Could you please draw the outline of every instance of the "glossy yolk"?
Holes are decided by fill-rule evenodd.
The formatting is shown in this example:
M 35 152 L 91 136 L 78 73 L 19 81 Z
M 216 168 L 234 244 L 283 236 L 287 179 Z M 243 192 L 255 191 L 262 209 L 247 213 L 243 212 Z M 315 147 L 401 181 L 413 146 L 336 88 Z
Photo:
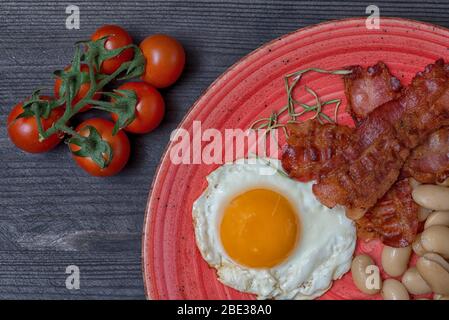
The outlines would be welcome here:
M 238 263 L 249 267 L 260 268 L 269 268 L 274 266 L 285 260 L 289 255 L 295 246 L 298 238 L 299 228 L 299 223 L 297 215 L 290 203 L 285 197 L 274 191 L 266 189 L 254 189 L 241 194 L 232 200 L 225 209 L 220 228 L 220 234 L 222 243 L 225 250 L 232 259 Z

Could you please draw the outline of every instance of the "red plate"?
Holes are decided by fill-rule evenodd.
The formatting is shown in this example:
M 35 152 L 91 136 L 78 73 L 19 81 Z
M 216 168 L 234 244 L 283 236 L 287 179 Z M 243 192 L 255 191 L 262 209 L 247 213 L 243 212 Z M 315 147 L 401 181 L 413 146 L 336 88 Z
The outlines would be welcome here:
M 377 30 L 366 30 L 364 17 L 325 23 L 302 29 L 275 40 L 255 50 L 230 68 L 211 85 L 190 110 L 180 126 L 192 134 L 193 120 L 201 121 L 202 129 L 215 128 L 223 132 L 225 128 L 248 128 L 251 122 L 283 106 L 286 98 L 283 80 L 283 75 L 309 67 L 317 67 L 327 69 L 339 69 L 345 66 L 357 64 L 368 66 L 382 59 L 403 83 L 408 83 L 415 73 L 439 57 L 447 57 L 449 42 L 449 30 L 436 26 L 419 22 L 394 18 L 381 18 L 381 28 Z M 195 244 L 191 210 L 194 201 L 207 186 L 205 178 L 218 165 L 175 165 L 170 161 L 169 152 L 171 145 L 169 145 L 156 174 L 147 208 L 143 237 L 143 266 L 145 290 L 148 299 L 254 299 L 253 295 L 241 293 L 223 285 L 217 280 L 215 270 L 210 268 L 202 258 Z M 304 79 L 307 84 L 316 90 L 321 97 L 326 100 L 336 97 L 344 97 L 342 81 L 336 76 L 313 74 Z M 377 298 L 361 294 L 354 286 L 349 272 L 342 279 L 335 282 L 332 288 L 321 298 L 328 299 L 356 299 Z M 380 243 L 374 242 L 367 244 L 358 244 L 357 252 L 367 252 L 379 263 Z M 350 118 L 344 112 L 344 103 L 339 118 L 340 123 L 350 123 Z

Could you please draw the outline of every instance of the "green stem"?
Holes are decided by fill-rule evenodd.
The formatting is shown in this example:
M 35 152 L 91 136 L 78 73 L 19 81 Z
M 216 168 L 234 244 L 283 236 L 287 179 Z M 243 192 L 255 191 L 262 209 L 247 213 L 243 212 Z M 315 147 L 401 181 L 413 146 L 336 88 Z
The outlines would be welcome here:
M 44 131 L 42 123 L 42 120 L 40 116 L 39 111 L 38 113 L 36 109 L 35 111 L 35 116 L 38 130 L 39 136 L 39 141 L 40 141 L 44 140 L 43 135 Z M 37 108 L 33 108 L 35 109 Z
M 87 103 L 95 107 L 98 107 L 98 109 L 105 110 L 111 110 L 113 104 L 109 102 L 97 100 L 88 100 Z
M 318 115 L 330 123 L 334 123 L 334 120 L 332 119 L 324 113 L 321 113 Z
M 123 64 L 112 74 L 103 79 L 99 82 L 95 82 L 95 75 L 92 79 L 92 75 L 90 75 L 91 79 L 91 84 L 88 92 L 85 97 L 78 102 L 74 107 L 73 114 L 77 113 L 80 110 L 89 103 L 88 102 L 94 100 L 92 99 L 96 92 L 97 92 L 103 89 L 103 87 L 114 79 L 129 66 L 129 62 Z M 89 71 L 89 72 L 93 72 L 93 68 L 91 65 Z M 90 62 L 89 62 L 89 66 L 92 63 Z
M 40 132 L 40 138 L 45 139 L 59 131 L 63 131 L 72 135 L 75 135 L 76 131 L 73 130 L 66 126 L 66 124 L 70 118 L 71 118 L 77 113 L 85 106 L 94 102 L 98 105 L 103 103 L 93 99 L 94 94 L 101 90 L 106 85 L 114 79 L 121 73 L 127 69 L 131 62 L 126 62 L 121 65 L 115 72 L 109 75 L 97 83 L 95 80 L 95 76 L 93 68 L 93 63 L 90 58 L 88 62 L 90 79 L 90 86 L 89 90 L 85 96 L 72 107 L 71 104 L 72 101 L 69 98 L 69 90 L 66 91 L 66 101 L 69 103 L 66 105 L 66 109 L 62 117 L 57 120 L 53 125 L 45 131 Z M 103 106 L 107 107 L 111 104 L 104 102 Z
M 269 118 L 263 118 L 256 120 L 250 125 L 250 129 L 254 129 L 255 125 L 263 121 L 268 121 L 271 119 Z M 259 129 L 260 129 L 260 127 L 256 128 Z
M 80 135 L 80 134 L 70 127 L 66 125 L 62 125 L 57 128 L 57 130 L 68 134 L 76 137 L 82 139 L 86 138 Z
M 64 114 L 62 118 L 68 117 L 69 119 L 72 115 L 72 105 L 73 99 L 70 99 L 70 94 L 69 96 L 70 91 L 71 90 L 67 88 L 67 89 L 65 93 L 66 99 L 65 97 L 66 105 L 66 106 Z
M 335 99 L 337 100 L 336 105 L 334 112 L 334 120 L 336 124 L 338 121 L 338 115 L 339 109 L 341 102 L 341 100 L 339 99 Z
M 286 123 L 300 123 L 295 119 L 301 116 L 308 112 L 314 111 L 315 113 L 312 119 L 316 119 L 320 124 L 324 123 L 323 119 L 330 123 L 337 123 L 337 117 L 341 99 L 334 99 L 323 102 L 321 102 L 316 92 L 306 86 L 306 91 L 315 98 L 315 105 L 311 106 L 300 102 L 293 97 L 293 91 L 301 79 L 303 74 L 312 71 L 325 74 L 340 75 L 346 75 L 352 73 L 352 70 L 326 70 L 318 68 L 308 68 L 285 75 L 284 78 L 284 84 L 287 95 L 287 105 L 283 107 L 276 112 L 273 111 L 272 115 L 268 118 L 258 119 L 251 124 L 251 128 L 260 129 L 266 128 L 268 132 L 278 128 L 282 128 L 288 137 L 285 127 L 286 124 L 278 123 L 278 117 L 286 111 L 287 111 L 290 118 Z M 332 104 L 336 104 L 334 112 L 334 120 L 322 112 L 323 107 Z M 295 106 L 299 106 L 303 108 L 303 110 L 299 112 L 295 112 Z M 294 80 L 290 83 L 290 79 Z M 259 126 L 255 126 L 262 122 Z

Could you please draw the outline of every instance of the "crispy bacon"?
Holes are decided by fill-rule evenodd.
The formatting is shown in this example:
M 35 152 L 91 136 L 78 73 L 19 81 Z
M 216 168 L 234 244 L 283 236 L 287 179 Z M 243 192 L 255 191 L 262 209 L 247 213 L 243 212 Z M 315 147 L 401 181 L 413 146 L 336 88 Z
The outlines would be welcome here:
M 287 143 L 283 150 L 281 159 L 283 167 L 290 176 L 304 182 L 316 179 L 323 163 L 335 155 L 343 151 L 350 143 L 350 138 L 352 133 L 352 129 L 346 126 L 341 126 L 329 123 L 325 124 L 321 124 L 315 120 L 309 120 L 300 124 L 292 124 L 287 126 L 288 134 Z
M 330 124 L 321 124 L 316 120 L 288 126 L 289 137 L 283 151 L 282 160 L 284 169 L 293 177 L 304 182 L 316 179 L 320 173 L 329 168 L 323 168 L 323 164 L 335 155 L 347 148 L 351 142 L 352 128 Z M 345 90 L 349 103 L 349 111 L 358 124 L 373 110 L 382 104 L 398 96 L 401 86 L 399 80 L 391 75 L 386 65 L 382 61 L 366 69 L 359 66 L 354 66 L 347 68 L 353 71 L 351 74 L 344 76 Z
M 343 76 L 344 82 L 345 92 L 348 102 L 347 112 L 351 115 L 357 126 L 372 111 L 382 104 L 399 97 L 402 87 L 400 81 L 390 73 L 388 68 L 383 62 L 379 61 L 378 63 L 365 69 L 360 66 L 352 66 L 348 68 L 353 73 Z
M 419 206 L 413 200 L 411 195 L 412 189 L 407 178 L 395 183 L 386 195 L 379 200 L 377 204 L 366 213 L 364 217 L 356 221 L 358 236 L 365 240 L 370 240 L 379 238 L 384 244 L 394 247 L 402 247 L 409 246 L 414 240 L 418 232 L 419 226 L 418 214 Z
M 396 181 L 403 165 L 402 177 L 412 176 L 422 183 L 433 183 L 445 180 L 449 175 L 449 126 L 431 134 L 433 131 L 444 125 L 449 125 L 449 74 L 441 59 L 417 75 L 409 88 L 404 89 L 401 93 L 399 81 L 391 76 L 386 66 L 380 62 L 366 71 L 358 67 L 350 67 L 353 71 L 352 76 L 345 76 L 345 90 L 350 105 L 349 111 L 360 128 L 355 130 L 330 124 L 322 125 L 315 121 L 309 121 L 300 125 L 289 126 L 290 137 L 282 155 L 283 166 L 291 176 L 303 181 L 318 179 L 318 183 L 314 187 L 315 194 L 325 205 L 332 206 L 342 204 L 351 209 L 369 211 L 360 219 L 356 220 L 359 237 L 367 240 L 379 238 L 384 244 L 395 247 L 409 246 L 415 238 L 419 228 L 418 213 L 419 206 L 413 201 L 411 194 L 412 190 L 407 178 Z
M 403 165 L 411 150 L 426 139 L 428 135 L 442 126 L 449 124 L 449 77 L 443 60 L 438 60 L 435 64 L 427 66 L 423 72 L 417 74 L 411 85 L 404 90 L 399 98 L 388 102 L 372 111 L 360 126 L 355 130 L 353 144 L 342 153 L 331 158 L 324 166 L 324 172 L 320 172 L 318 182 L 313 186 L 313 190 L 318 199 L 326 206 L 333 207 L 338 204 L 342 205 L 350 209 L 367 210 L 375 205 L 378 200 L 383 197 L 397 179 Z
M 442 182 L 449 177 L 449 127 L 445 127 L 430 135 L 426 141 L 426 142 L 414 149 L 405 164 L 402 172 L 403 176 L 410 176 L 422 183 L 429 183 L 434 184 L 438 182 Z

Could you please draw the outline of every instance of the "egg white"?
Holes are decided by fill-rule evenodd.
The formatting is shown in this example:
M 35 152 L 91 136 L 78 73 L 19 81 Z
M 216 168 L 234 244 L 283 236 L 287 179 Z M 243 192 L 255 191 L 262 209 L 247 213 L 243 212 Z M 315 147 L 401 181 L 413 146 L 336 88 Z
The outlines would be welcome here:
M 356 241 L 356 230 L 353 222 L 347 218 L 342 208 L 329 209 L 321 204 L 312 193 L 312 183 L 301 183 L 288 178 L 283 171 L 279 159 L 253 158 L 251 159 L 241 159 L 224 165 L 215 170 L 207 177 L 208 187 L 193 205 L 193 218 L 197 245 L 203 257 L 210 266 L 215 268 L 219 279 L 222 283 L 240 291 L 256 294 L 259 299 L 312 299 L 321 295 L 331 287 L 332 281 L 338 279 L 349 270 Z M 288 199 L 298 215 L 300 227 L 298 243 L 289 257 L 279 265 L 263 269 L 246 267 L 235 262 L 225 252 L 220 239 L 220 223 L 225 208 L 233 198 L 242 193 L 256 188 L 265 188 L 278 192 Z

